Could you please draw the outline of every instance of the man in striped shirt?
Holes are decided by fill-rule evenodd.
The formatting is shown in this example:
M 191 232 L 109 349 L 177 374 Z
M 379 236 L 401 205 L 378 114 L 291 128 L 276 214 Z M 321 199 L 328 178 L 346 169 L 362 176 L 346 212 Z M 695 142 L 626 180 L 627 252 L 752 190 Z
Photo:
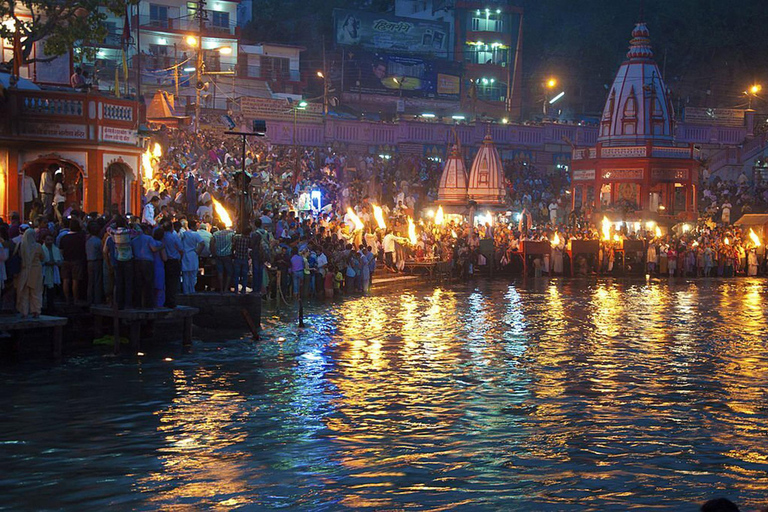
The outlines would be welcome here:
M 223 222 L 219 222 L 218 229 L 213 235 L 211 241 L 211 253 L 216 262 L 217 274 L 219 290 L 222 293 L 229 290 L 234 268 L 233 265 L 232 253 L 234 232 L 226 227 Z

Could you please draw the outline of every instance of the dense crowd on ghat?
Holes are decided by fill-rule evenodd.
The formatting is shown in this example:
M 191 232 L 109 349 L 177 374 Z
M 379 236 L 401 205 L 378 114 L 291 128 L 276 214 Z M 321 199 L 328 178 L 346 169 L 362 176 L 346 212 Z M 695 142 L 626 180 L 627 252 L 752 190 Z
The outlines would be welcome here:
M 375 278 L 407 270 L 408 265 L 441 263 L 453 277 L 466 277 L 492 267 L 497 271 L 524 271 L 534 275 L 580 275 L 628 272 L 675 277 L 755 275 L 766 272 L 761 242 L 754 233 L 732 226 L 732 212 L 764 211 L 768 202 L 768 184 L 740 179 L 736 182 L 711 181 L 703 188 L 700 223 L 664 233 L 652 223 L 590 223 L 582 212 L 570 211 L 567 173 L 548 175 L 527 162 L 504 161 L 508 207 L 497 213 L 478 211 L 480 222 L 470 226 L 465 215 L 446 214 L 436 204 L 440 165 L 435 159 L 413 156 L 352 154 L 341 148 L 278 147 L 259 140 L 249 141 L 243 162 L 241 140 L 210 131 L 193 132 L 161 128 L 144 156 L 142 210 L 122 213 L 116 204 L 108 212 L 84 212 L 57 199 L 66 195 L 55 164 L 42 174 L 39 194 L 27 210 L 0 221 L 0 291 L 4 310 L 15 309 L 23 316 L 55 311 L 57 302 L 89 304 L 111 303 L 120 308 L 176 307 L 179 295 L 205 290 L 226 293 L 253 293 L 278 300 L 329 297 L 367 292 Z M 582 255 L 572 250 L 574 242 L 591 240 L 598 244 L 599 251 Z M 524 257 L 522 246 L 534 241 L 552 249 Z M 240 191 L 244 189 L 246 220 L 237 219 Z M 237 172 L 244 167 L 249 174 L 238 182 Z

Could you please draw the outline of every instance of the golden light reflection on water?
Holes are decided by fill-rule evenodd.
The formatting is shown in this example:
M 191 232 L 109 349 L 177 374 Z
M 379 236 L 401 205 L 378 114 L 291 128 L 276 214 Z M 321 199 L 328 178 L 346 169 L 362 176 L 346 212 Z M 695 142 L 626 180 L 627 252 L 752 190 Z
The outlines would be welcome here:
M 169 407 L 157 413 L 160 423 L 158 431 L 164 438 L 164 445 L 158 452 L 163 469 L 152 473 L 139 481 L 139 489 L 150 497 L 147 502 L 165 510 L 189 510 L 183 501 L 193 499 L 198 503 L 214 509 L 226 509 L 245 504 L 237 495 L 247 491 L 246 470 L 249 465 L 247 454 L 239 449 L 233 449 L 245 440 L 248 434 L 240 423 L 247 417 L 248 411 L 243 408 L 244 398 L 237 393 L 226 389 L 234 375 L 220 374 L 207 370 L 196 370 L 190 376 L 180 369 L 175 369 L 172 377 L 177 394 Z
M 163 467 L 142 481 L 142 490 L 156 493 L 150 502 L 160 508 L 191 496 L 207 506 L 237 507 L 250 490 L 248 483 L 267 475 L 284 480 L 309 478 L 286 502 L 298 506 L 324 499 L 346 509 L 460 509 L 494 497 L 526 496 L 550 510 L 579 503 L 625 507 L 640 493 L 670 495 L 695 486 L 697 477 L 715 482 L 725 470 L 729 485 L 748 491 L 768 490 L 768 446 L 763 442 L 768 399 L 764 379 L 768 372 L 764 341 L 768 333 L 764 308 L 765 289 L 762 283 L 695 285 L 652 281 L 628 284 L 609 280 L 577 284 L 562 280 L 542 280 L 529 285 L 458 286 L 360 298 L 335 304 L 325 329 L 294 336 L 297 341 L 274 348 L 281 395 L 271 397 L 280 407 L 273 415 L 282 425 L 269 431 L 283 447 L 274 453 L 258 454 L 241 446 L 257 433 L 242 425 L 252 411 L 227 383 L 234 377 L 207 370 L 174 370 L 175 400 L 157 415 L 166 444 L 160 454 Z M 313 453 L 315 465 L 298 467 L 305 448 Z

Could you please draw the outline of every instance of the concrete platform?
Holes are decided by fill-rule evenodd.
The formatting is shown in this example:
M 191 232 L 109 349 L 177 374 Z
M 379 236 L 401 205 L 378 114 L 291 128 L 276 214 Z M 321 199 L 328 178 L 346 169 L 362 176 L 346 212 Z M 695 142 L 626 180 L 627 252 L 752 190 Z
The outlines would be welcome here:
M 216 292 L 202 292 L 193 294 L 177 296 L 178 303 L 189 307 L 197 308 L 199 312 L 194 318 L 194 325 L 209 329 L 237 329 L 250 328 L 243 314 L 243 310 L 247 311 L 253 318 L 260 316 L 260 309 L 262 305 L 261 298 L 252 294 L 239 294 L 229 293 L 223 294 Z
M 152 322 L 160 320 L 183 320 L 182 344 L 187 345 L 191 344 L 192 336 L 192 318 L 199 313 L 199 309 L 186 306 L 178 306 L 172 309 L 168 308 L 138 309 L 125 309 L 121 310 L 107 306 L 91 306 L 91 312 L 94 316 L 94 330 L 96 336 L 101 336 L 103 331 L 102 326 L 102 318 L 109 318 L 113 319 L 113 334 L 115 342 L 114 349 L 117 354 L 120 348 L 120 323 L 128 324 L 130 333 L 129 338 L 132 347 L 137 350 L 140 346 L 141 326 L 143 322 Z
M 51 340 L 53 356 L 58 359 L 62 354 L 63 327 L 67 324 L 68 318 L 61 317 L 42 315 L 37 318 L 28 317 L 26 318 L 16 315 L 2 315 L 0 318 L 0 331 L 14 331 L 21 332 L 22 336 L 25 331 L 40 329 L 53 329 L 53 336 Z

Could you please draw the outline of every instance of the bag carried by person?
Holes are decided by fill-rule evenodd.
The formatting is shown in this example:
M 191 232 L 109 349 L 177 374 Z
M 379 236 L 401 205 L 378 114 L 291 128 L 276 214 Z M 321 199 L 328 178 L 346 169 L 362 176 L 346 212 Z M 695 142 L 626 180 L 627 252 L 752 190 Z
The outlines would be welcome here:
M 130 231 L 124 228 L 120 228 L 113 233 L 113 240 L 115 244 L 116 259 L 121 262 L 129 261 L 133 258 L 132 249 L 130 243 Z

